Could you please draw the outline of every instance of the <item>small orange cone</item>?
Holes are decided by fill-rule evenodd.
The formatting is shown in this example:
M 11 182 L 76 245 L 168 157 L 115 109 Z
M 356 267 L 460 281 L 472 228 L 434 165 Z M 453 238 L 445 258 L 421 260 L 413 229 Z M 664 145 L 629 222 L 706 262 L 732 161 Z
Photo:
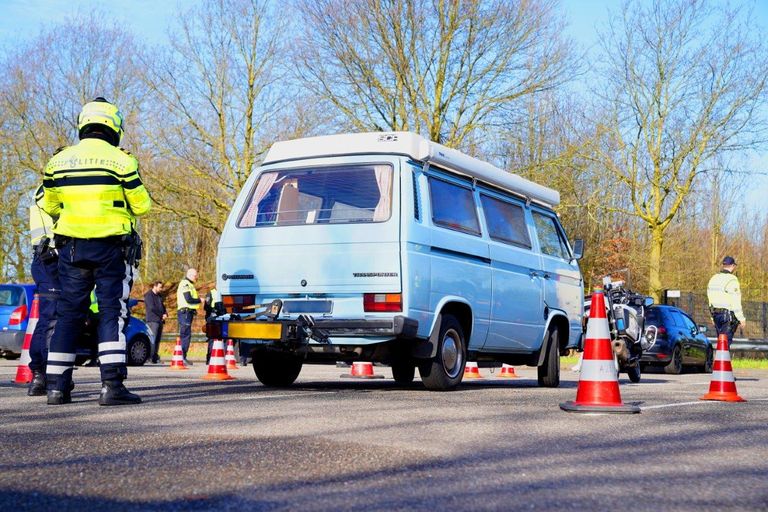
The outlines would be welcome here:
M 603 293 L 602 289 L 596 289 L 593 294 L 590 311 L 576 400 L 559 404 L 561 409 L 568 412 L 631 413 L 639 413 L 641 409 L 637 406 L 624 404 L 621 400 L 616 369 L 610 336 Z
M 462 379 L 481 379 L 484 378 L 480 375 L 478 366 L 476 362 L 467 362 L 465 366 L 464 374 Z
M 728 345 L 728 339 L 726 334 L 719 334 L 718 339 L 709 392 L 700 398 L 700 400 L 709 400 L 735 402 L 744 402 L 747 401 L 738 395 L 734 378 Z
M 170 366 L 170 370 L 187 370 L 189 369 L 184 363 L 183 353 L 181 343 L 180 337 L 177 337 L 176 345 L 175 345 L 171 362 Z
M 234 344 L 232 339 L 227 339 L 227 345 L 225 358 L 227 370 L 234 370 L 239 369 L 235 355 L 234 350 Z
M 507 364 L 503 364 L 500 372 L 499 377 L 504 378 L 519 378 L 519 377 L 515 372 L 515 370 L 513 366 Z
M 223 340 L 219 339 L 214 340 L 208 367 L 208 373 L 202 377 L 205 380 L 232 380 L 236 379 L 228 374 L 225 360 Z
M 31 382 L 33 378 L 33 374 L 28 365 L 32 361 L 29 352 L 31 344 L 31 340 L 38 322 L 39 314 L 39 301 L 38 294 L 34 294 L 31 310 L 28 320 L 28 323 L 23 342 L 21 358 L 17 370 L 16 376 L 13 383 L 18 384 L 27 384 Z
M 372 379 L 384 378 L 383 375 L 374 374 L 373 366 L 372 362 L 361 362 L 357 361 L 352 363 L 350 373 L 341 375 L 340 377 L 345 378 Z

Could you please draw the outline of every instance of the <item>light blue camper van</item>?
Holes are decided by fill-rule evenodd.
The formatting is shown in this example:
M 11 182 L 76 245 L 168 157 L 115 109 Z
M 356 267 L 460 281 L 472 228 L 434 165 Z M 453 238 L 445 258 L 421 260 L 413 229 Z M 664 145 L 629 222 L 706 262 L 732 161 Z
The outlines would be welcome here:
M 271 147 L 261 167 L 251 175 L 235 203 L 220 240 L 217 259 L 217 280 L 228 314 L 206 325 L 210 336 L 240 340 L 241 350 L 250 350 L 257 378 L 266 386 L 288 386 L 294 382 L 304 364 L 367 361 L 389 363 L 398 384 L 412 383 L 417 367 L 424 385 L 431 390 L 451 390 L 461 382 L 467 360 L 489 365 L 504 363 L 537 366 L 540 386 L 559 386 L 559 356 L 580 343 L 584 288 L 578 264 L 582 245 L 579 240 L 572 248 L 553 208 L 560 200 L 557 192 L 409 132 L 334 135 L 279 142 Z

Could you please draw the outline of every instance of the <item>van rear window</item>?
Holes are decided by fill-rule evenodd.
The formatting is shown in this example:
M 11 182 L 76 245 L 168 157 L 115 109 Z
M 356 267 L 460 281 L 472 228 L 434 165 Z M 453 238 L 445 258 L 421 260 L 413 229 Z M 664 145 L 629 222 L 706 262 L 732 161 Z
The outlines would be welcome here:
M 359 223 L 368 222 L 384 222 L 390 218 L 393 181 L 393 169 L 389 164 L 292 169 L 262 173 L 255 184 L 239 220 L 238 227 L 242 228 L 291 225 Z

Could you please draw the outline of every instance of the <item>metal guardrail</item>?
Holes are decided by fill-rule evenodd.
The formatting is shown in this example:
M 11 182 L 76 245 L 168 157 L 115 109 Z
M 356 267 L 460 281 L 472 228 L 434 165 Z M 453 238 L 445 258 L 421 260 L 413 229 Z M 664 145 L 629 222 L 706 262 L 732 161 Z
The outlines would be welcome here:
M 768 340 L 741 338 L 734 338 L 730 348 L 732 352 L 742 352 L 763 353 L 768 354 Z M 707 337 L 714 347 L 716 346 L 717 338 L 711 337 Z

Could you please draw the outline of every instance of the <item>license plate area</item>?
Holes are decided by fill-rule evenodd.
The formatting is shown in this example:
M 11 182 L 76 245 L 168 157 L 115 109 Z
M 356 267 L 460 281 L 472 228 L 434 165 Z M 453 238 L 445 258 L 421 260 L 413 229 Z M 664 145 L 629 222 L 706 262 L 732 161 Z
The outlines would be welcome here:
M 282 306 L 282 313 L 299 314 L 313 313 L 316 314 L 326 314 L 332 312 L 333 301 L 329 300 L 284 300 Z
M 221 334 L 226 338 L 245 339 L 281 340 L 283 325 L 279 323 L 259 322 L 239 322 L 235 321 L 226 323 L 226 331 Z

